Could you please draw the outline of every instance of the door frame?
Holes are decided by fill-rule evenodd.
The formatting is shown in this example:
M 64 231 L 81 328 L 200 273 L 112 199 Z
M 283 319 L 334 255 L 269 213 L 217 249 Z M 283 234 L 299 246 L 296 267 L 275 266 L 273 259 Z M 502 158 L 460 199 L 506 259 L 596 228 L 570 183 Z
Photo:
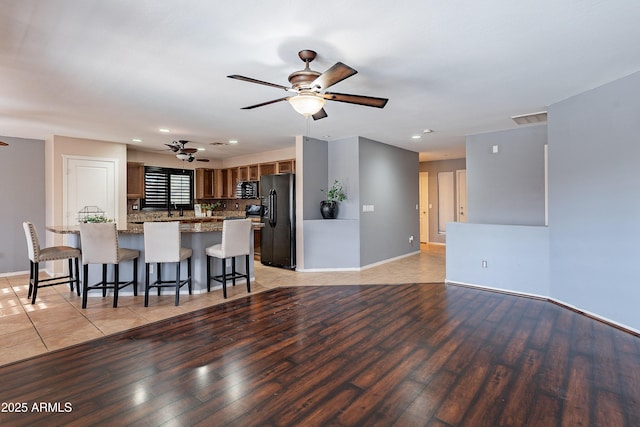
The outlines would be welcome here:
M 429 176 L 428 172 L 419 172 L 419 206 L 420 212 L 425 212 L 423 219 L 419 212 L 420 224 L 420 242 L 429 243 L 430 230 L 429 217 Z M 423 242 L 422 238 L 423 234 L 426 238 Z
M 460 217 L 461 195 L 460 189 L 461 187 L 460 183 L 462 182 L 461 176 L 464 172 L 465 192 L 465 199 L 464 203 L 465 215 L 467 215 L 468 209 L 467 208 L 467 202 L 466 200 L 468 196 L 467 193 L 467 182 L 466 168 L 461 170 L 456 170 L 456 222 L 467 222 L 467 216 L 465 217 L 465 221 L 461 221 Z

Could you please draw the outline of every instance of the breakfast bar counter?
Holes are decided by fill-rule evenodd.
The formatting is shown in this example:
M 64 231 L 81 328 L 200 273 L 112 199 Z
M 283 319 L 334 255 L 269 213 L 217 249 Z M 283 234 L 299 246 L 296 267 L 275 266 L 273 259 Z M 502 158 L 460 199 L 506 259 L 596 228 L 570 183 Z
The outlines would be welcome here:
M 193 252 L 192 261 L 192 284 L 194 293 L 206 292 L 207 285 L 206 274 L 206 258 L 205 249 L 210 246 L 221 243 L 223 222 L 193 222 L 180 224 L 182 247 L 191 248 Z M 129 223 L 126 228 L 118 230 L 119 245 L 124 248 L 139 250 L 141 255 L 138 261 L 138 291 L 144 292 L 144 238 L 143 225 Z M 82 249 L 79 233 L 79 226 L 47 226 L 46 230 L 54 233 L 66 235 L 67 245 Z M 101 271 L 99 265 L 89 265 L 90 283 L 97 281 Z M 254 280 L 254 250 L 253 233 L 251 233 L 251 249 L 249 266 L 251 280 Z M 131 277 L 133 271 L 132 263 L 122 263 L 120 271 L 123 278 Z M 166 264 L 163 268 L 163 277 L 175 277 L 175 266 Z M 218 258 L 213 260 L 213 271 L 215 275 L 221 274 L 221 262 Z M 245 273 L 244 262 L 237 262 L 237 271 Z M 133 294 L 131 287 L 122 289 L 121 295 Z M 221 283 L 212 281 L 211 289 L 221 289 Z M 264 225 L 256 221 L 253 225 L 253 229 L 259 229 Z M 174 293 L 172 289 L 165 289 L 166 294 Z M 186 286 L 180 292 L 187 292 Z M 152 281 L 155 276 L 155 270 L 152 274 Z M 243 279 L 236 283 L 244 283 Z M 95 296 L 100 294 L 96 291 Z

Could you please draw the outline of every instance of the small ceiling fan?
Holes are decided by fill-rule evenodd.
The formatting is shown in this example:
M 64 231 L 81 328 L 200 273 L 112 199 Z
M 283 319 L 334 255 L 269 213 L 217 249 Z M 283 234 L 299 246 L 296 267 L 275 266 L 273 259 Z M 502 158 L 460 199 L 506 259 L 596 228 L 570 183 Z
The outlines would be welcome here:
M 335 64 L 323 73 L 309 69 L 309 64 L 318 56 L 314 50 L 302 50 L 297 54 L 305 64 L 305 69 L 293 72 L 288 78 L 291 87 L 267 82 L 239 75 L 228 75 L 229 78 L 280 88 L 286 91 L 295 93 L 295 95 L 289 96 L 242 108 L 243 109 L 251 109 L 283 101 L 288 101 L 296 111 L 307 118 L 310 116 L 317 120 L 327 117 L 324 107 L 326 100 L 342 102 L 380 108 L 384 108 L 389 99 L 366 96 L 331 92 L 325 91 L 331 86 L 357 73 L 357 71 L 341 62 Z
M 199 150 L 195 148 L 186 148 L 185 144 L 189 142 L 188 140 L 180 140 L 178 141 L 173 141 L 169 144 L 165 144 L 172 152 L 176 153 L 177 158 L 183 161 L 192 162 L 195 160 L 203 162 L 209 162 L 209 159 L 197 158 L 193 155 Z

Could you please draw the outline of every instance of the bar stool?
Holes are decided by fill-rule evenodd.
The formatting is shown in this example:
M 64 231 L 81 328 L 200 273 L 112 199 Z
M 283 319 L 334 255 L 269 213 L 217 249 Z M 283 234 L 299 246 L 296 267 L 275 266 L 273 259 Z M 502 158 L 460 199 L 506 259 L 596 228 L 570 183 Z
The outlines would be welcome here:
M 72 292 L 76 283 L 77 295 L 80 296 L 80 285 L 78 259 L 81 255 L 81 251 L 79 249 L 67 246 L 54 246 L 46 248 L 40 248 L 39 242 L 35 226 L 30 222 L 23 222 L 23 226 L 27 240 L 28 252 L 30 263 L 30 272 L 28 298 L 31 298 L 31 304 L 35 304 L 37 293 L 39 287 L 45 287 L 69 283 Z M 64 260 L 68 259 L 68 275 L 46 279 L 39 280 L 39 263 L 49 261 Z
M 148 307 L 149 289 L 155 287 L 160 297 L 162 287 L 175 287 L 175 305 L 179 306 L 179 295 L 180 289 L 184 284 L 188 284 L 188 288 L 189 294 L 192 294 L 191 261 L 192 253 L 192 248 L 181 248 L 181 235 L 178 221 L 171 222 L 147 222 L 143 223 L 144 231 L 145 263 L 145 293 L 144 306 Z M 161 268 L 163 263 L 175 263 L 176 267 L 176 273 L 175 280 L 162 280 Z M 150 284 L 150 263 L 156 263 L 157 277 L 156 281 Z M 187 259 L 187 279 L 180 280 L 181 262 Z
M 88 289 L 101 289 L 105 298 L 107 289 L 113 289 L 114 294 L 113 307 L 117 307 L 119 290 L 129 285 L 133 285 L 134 295 L 137 296 L 137 281 L 138 269 L 137 260 L 140 251 L 130 249 L 120 248 L 118 244 L 118 234 L 115 223 L 80 223 L 80 236 L 82 248 L 83 273 L 84 279 L 82 308 L 86 308 L 87 303 Z M 88 285 L 88 264 L 102 264 L 102 280 L 94 285 Z M 133 261 L 133 279 L 125 282 L 120 281 L 119 264 L 125 261 Z M 107 281 L 107 267 L 110 263 L 114 266 L 114 278 L 112 282 Z
M 205 252 L 207 256 L 207 291 L 210 291 L 210 284 L 212 280 L 223 283 L 223 296 L 227 299 L 227 294 L 226 281 L 231 280 L 234 287 L 236 283 L 236 279 L 241 278 L 246 278 L 247 292 L 250 292 L 250 279 L 249 258 L 251 250 L 251 243 L 252 223 L 251 219 L 223 220 L 222 243 L 205 248 Z M 212 276 L 211 263 L 211 257 L 222 259 L 222 275 Z M 236 272 L 236 256 L 241 256 L 245 255 L 245 274 Z M 226 259 L 232 258 L 232 271 L 230 275 L 226 275 Z

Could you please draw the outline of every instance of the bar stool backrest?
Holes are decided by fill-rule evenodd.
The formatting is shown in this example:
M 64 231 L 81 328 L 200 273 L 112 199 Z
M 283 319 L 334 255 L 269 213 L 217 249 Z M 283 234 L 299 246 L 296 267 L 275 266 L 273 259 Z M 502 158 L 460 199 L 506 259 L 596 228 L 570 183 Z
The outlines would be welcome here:
M 169 222 L 146 222 L 143 224 L 144 230 L 145 263 L 153 262 L 157 263 L 174 262 L 180 262 L 181 235 L 178 221 L 173 221 Z
M 250 239 L 251 237 L 252 223 L 251 219 L 241 219 L 237 220 L 224 220 L 223 223 L 222 240 L 221 247 L 222 257 L 225 258 L 251 254 L 250 253 L 251 249 Z
M 115 223 L 80 223 L 80 239 L 82 247 L 82 262 L 84 265 L 89 264 L 118 264 L 118 235 Z
M 27 221 L 28 222 L 23 222 L 23 226 L 27 240 L 28 252 L 29 259 L 33 262 L 39 262 L 40 252 L 40 247 L 36 229 L 32 223 Z

